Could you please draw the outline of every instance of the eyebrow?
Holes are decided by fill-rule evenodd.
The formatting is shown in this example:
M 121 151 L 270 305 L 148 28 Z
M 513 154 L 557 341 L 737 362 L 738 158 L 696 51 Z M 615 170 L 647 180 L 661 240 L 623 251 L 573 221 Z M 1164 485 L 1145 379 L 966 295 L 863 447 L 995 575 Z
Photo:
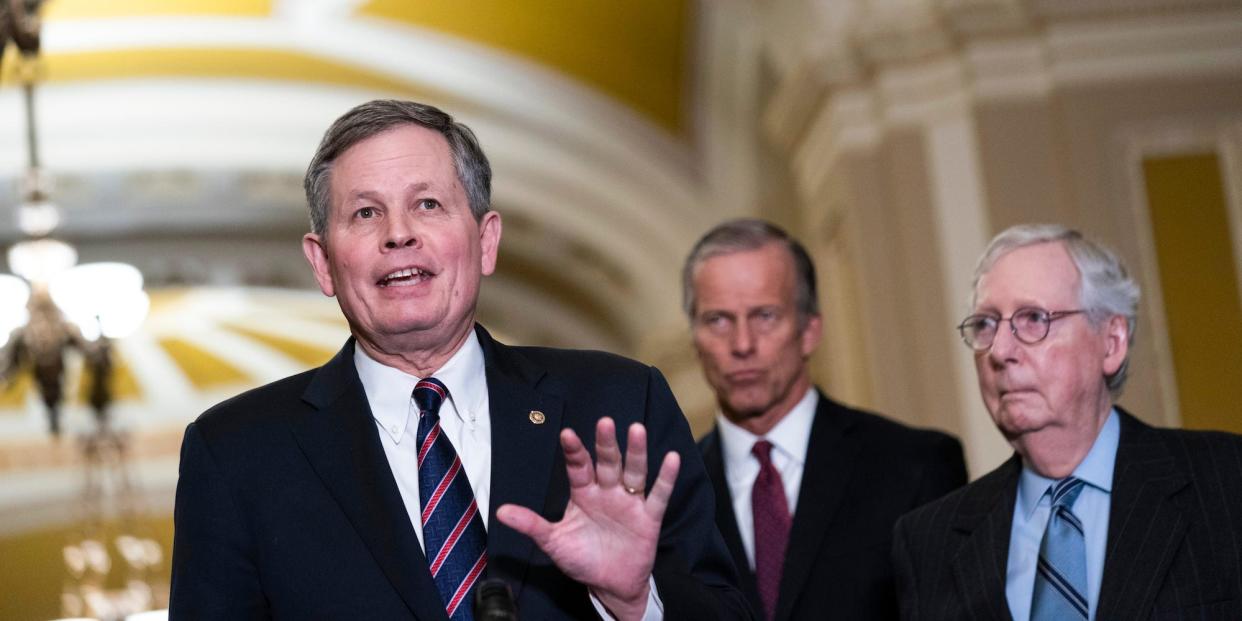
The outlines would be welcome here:
M 1013 310 L 1015 311 L 1026 308 L 1036 308 L 1048 310 L 1048 306 L 1042 303 L 1036 302 L 1027 298 L 1022 298 L 1014 303 Z M 990 304 L 985 306 L 979 306 L 970 313 L 973 314 L 994 313 L 998 315 L 1002 314 L 999 309 L 995 304 Z
M 379 201 L 381 196 L 378 192 L 371 190 L 355 190 L 349 195 L 349 200 L 368 199 Z M 404 189 L 404 194 L 419 194 L 431 189 L 431 184 L 427 182 L 417 182 L 407 185 Z
M 416 194 L 425 192 L 431 188 L 431 183 L 423 181 L 425 182 L 419 182 L 407 185 L 405 189 L 405 194 Z

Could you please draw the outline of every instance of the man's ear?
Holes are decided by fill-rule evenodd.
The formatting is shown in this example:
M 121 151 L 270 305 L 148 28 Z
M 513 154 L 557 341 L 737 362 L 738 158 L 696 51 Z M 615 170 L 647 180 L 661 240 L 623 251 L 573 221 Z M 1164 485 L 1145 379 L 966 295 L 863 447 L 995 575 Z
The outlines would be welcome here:
M 302 246 L 304 254 L 312 269 L 323 294 L 330 297 L 334 296 L 334 286 L 325 242 L 320 236 L 314 233 L 307 233 L 302 240 Z
M 488 211 L 483 217 L 479 224 L 481 255 L 481 273 L 488 276 L 494 272 L 498 256 L 498 249 L 502 232 L 501 215 L 495 211 Z
M 1125 360 L 1128 353 L 1129 337 L 1129 325 L 1125 317 L 1120 315 L 1113 315 L 1104 326 L 1105 354 L 1103 361 L 1103 371 L 1106 376 L 1110 376 L 1118 371 Z
M 801 352 L 804 357 L 809 357 L 818 346 L 822 338 L 822 318 L 817 314 L 807 317 L 800 336 L 801 346 Z

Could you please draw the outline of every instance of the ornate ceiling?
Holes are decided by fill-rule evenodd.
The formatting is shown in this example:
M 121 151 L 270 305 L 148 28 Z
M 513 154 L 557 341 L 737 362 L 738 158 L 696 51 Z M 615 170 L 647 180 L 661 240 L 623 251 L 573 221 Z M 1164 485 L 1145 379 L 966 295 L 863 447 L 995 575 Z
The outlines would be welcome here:
M 687 114 L 720 107 L 714 100 L 693 96 L 708 81 L 714 53 L 691 3 L 650 0 L 626 3 L 559 1 L 457 3 L 331 0 L 50 0 L 45 7 L 44 55 L 37 104 L 41 152 L 56 182 L 54 198 L 66 211 L 62 232 L 79 246 L 84 258 L 116 258 L 136 263 L 154 286 L 173 284 L 311 286 L 296 240 L 307 226 L 299 179 L 314 146 L 331 120 L 358 102 L 377 97 L 417 98 L 442 106 L 474 127 L 495 167 L 495 206 L 506 218 L 500 267 L 481 304 L 485 321 L 523 340 L 613 349 L 634 354 L 647 349 L 651 326 L 678 322 L 675 266 L 695 235 L 710 223 L 715 212 L 704 189 L 709 167 Z M 10 63 L 0 85 L 0 137 L 0 207 L 12 202 L 25 158 L 19 91 Z M 11 219 L 0 220 L 0 243 L 17 237 Z M 266 259 L 252 262 L 248 248 Z
M 485 285 L 479 317 L 508 341 L 607 349 L 655 361 L 688 350 L 680 308 L 679 264 L 695 237 L 723 215 L 750 207 L 755 133 L 748 101 L 755 85 L 752 40 L 739 39 L 738 13 L 731 8 L 702 15 L 692 1 L 551 0 L 474 2 L 374 0 L 47 0 L 36 115 L 42 161 L 54 179 L 53 199 L 64 211 L 59 234 L 77 247 L 82 261 L 121 260 L 143 271 L 154 305 L 143 331 L 118 345 L 115 416 L 138 435 L 145 480 L 160 498 L 170 498 L 180 431 L 195 414 L 234 393 L 323 362 L 348 334 L 333 301 L 318 294 L 298 243 L 308 226 L 300 178 L 320 136 L 333 119 L 356 104 L 377 97 L 415 98 L 443 107 L 474 128 L 494 166 L 494 206 L 505 218 L 499 270 Z M 23 530 L 53 519 L 74 488 L 72 445 L 48 446 L 43 409 L 28 378 L 0 390 L 0 473 L 9 492 L 0 492 L 0 530 Z M 0 249 L 20 237 L 12 216 L 26 159 L 24 112 L 14 65 L 8 57 L 0 73 Z M 77 363 L 71 364 L 66 426 L 70 433 L 89 424 L 90 413 L 76 386 L 85 385 Z

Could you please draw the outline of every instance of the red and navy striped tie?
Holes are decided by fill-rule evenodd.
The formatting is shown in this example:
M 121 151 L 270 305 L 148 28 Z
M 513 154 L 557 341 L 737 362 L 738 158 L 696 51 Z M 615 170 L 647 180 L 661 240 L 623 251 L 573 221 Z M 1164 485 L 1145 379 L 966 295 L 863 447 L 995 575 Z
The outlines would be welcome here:
M 419 381 L 413 392 L 413 398 L 421 414 L 417 432 L 419 488 L 424 549 L 434 581 L 444 602 L 447 615 L 454 621 L 472 620 L 471 595 L 486 566 L 486 532 L 473 495 L 472 489 L 457 453 L 440 426 L 438 412 L 448 393 L 443 383 L 433 377 Z

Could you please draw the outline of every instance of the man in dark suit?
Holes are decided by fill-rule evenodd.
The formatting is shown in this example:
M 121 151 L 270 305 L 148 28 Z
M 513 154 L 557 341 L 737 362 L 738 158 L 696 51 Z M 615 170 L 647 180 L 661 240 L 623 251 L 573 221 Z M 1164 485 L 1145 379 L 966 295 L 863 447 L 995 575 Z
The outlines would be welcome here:
M 994 237 L 975 270 L 974 313 L 959 325 L 964 341 L 973 349 L 983 400 L 998 428 L 1016 451 L 1004 465 L 961 490 L 901 518 L 896 527 L 894 553 L 903 619 L 1242 619 L 1242 436 L 1151 428 L 1113 404 L 1124 384 L 1140 291 L 1116 255 L 1065 227 L 1022 225 Z
M 814 267 L 804 248 L 779 228 L 759 220 L 735 220 L 719 225 L 699 240 L 683 267 L 685 309 L 691 321 L 693 339 L 707 379 L 716 393 L 719 410 L 716 427 L 699 444 L 716 493 L 716 519 L 741 575 L 742 592 L 765 619 L 884 619 L 897 617 L 890 554 L 892 527 L 898 516 L 965 483 L 966 473 L 960 443 L 943 433 L 914 429 L 834 402 L 812 385 L 807 363 L 821 336 Z
M 471 619 L 471 593 L 483 577 L 499 578 L 512 588 L 522 619 L 725 619 L 749 617 L 722 542 L 710 519 L 711 492 L 684 419 L 658 370 L 608 354 L 504 346 L 473 322 L 481 278 L 494 270 L 501 233 L 500 215 L 490 209 L 490 167 L 470 130 L 434 107 L 402 101 L 373 101 L 351 110 L 330 127 L 306 173 L 312 228 L 302 245 L 322 290 L 336 297 L 354 335 L 327 365 L 240 395 L 206 412 L 186 429 L 176 501 L 171 611 L 172 618 Z

